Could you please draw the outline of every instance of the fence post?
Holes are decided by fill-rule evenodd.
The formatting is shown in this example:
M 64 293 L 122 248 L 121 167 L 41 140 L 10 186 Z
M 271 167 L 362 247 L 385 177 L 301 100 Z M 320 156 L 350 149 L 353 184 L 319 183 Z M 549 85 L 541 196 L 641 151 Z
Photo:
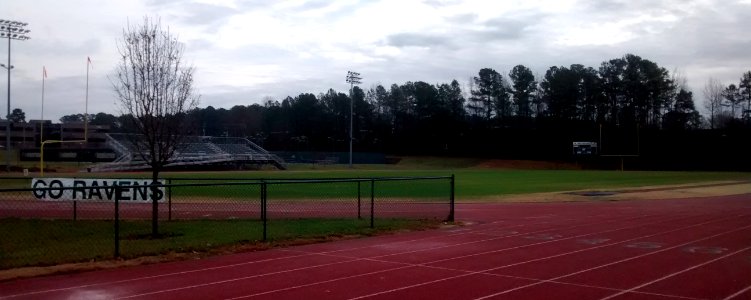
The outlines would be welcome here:
M 119 237 L 120 233 L 119 214 L 119 201 L 121 197 L 122 193 L 122 187 L 116 184 L 115 189 L 115 214 L 114 219 L 115 217 L 114 226 L 114 257 L 117 258 L 120 256 L 120 242 Z
M 261 183 L 261 215 L 263 226 L 263 241 L 267 241 L 267 184 L 264 180 Z
M 374 228 L 374 191 L 375 179 L 371 179 L 371 192 L 370 197 L 371 195 L 370 204 L 370 228 Z
M 361 182 L 359 179 L 357 182 L 357 214 L 358 220 L 362 219 L 361 214 Z
M 454 221 L 455 205 L 455 176 L 456 175 L 452 174 L 450 180 L 450 210 L 448 218 L 449 223 Z
M 171 215 L 172 217 L 172 180 L 171 178 L 167 180 L 168 185 L 167 189 L 168 205 L 168 221 L 170 221 L 172 220 Z
M 75 199 L 73 202 L 73 220 L 76 221 L 77 219 L 77 202 Z

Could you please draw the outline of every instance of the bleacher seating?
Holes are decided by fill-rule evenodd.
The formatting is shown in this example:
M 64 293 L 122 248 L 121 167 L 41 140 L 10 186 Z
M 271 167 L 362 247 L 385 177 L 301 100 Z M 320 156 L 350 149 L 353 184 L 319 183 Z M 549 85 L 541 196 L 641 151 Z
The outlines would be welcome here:
M 177 166 L 231 164 L 271 164 L 281 169 L 285 169 L 283 160 L 248 140 L 243 138 L 212 137 L 198 136 L 185 137 L 175 149 L 175 153 L 166 166 Z M 111 171 L 140 170 L 150 168 L 146 162 L 138 153 L 138 148 L 146 149 L 142 147 L 135 147 L 134 142 L 145 147 L 139 135 L 115 134 L 107 134 L 107 143 L 118 155 L 117 159 L 110 163 L 99 164 L 86 169 L 93 171 Z
M 218 147 L 222 150 L 230 154 L 241 154 L 246 155 L 256 153 L 252 149 L 244 145 L 238 144 L 217 144 Z
M 181 155 L 186 156 L 197 156 L 210 155 L 223 154 L 216 151 L 206 143 L 183 143 L 178 146 L 177 150 Z

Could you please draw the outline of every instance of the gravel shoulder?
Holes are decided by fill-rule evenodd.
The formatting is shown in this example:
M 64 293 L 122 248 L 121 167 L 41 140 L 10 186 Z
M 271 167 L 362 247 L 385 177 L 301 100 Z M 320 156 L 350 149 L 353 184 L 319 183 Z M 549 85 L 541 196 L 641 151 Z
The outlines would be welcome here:
M 614 201 L 637 200 L 653 200 L 721 196 L 745 194 L 751 194 L 751 181 L 717 181 L 713 182 L 707 182 L 687 184 L 658 186 L 650 186 L 634 188 L 620 189 L 610 189 L 584 190 L 560 192 L 513 195 L 509 195 L 486 197 L 481 197 L 469 199 L 462 199 L 461 202 L 564 202 L 587 201 Z

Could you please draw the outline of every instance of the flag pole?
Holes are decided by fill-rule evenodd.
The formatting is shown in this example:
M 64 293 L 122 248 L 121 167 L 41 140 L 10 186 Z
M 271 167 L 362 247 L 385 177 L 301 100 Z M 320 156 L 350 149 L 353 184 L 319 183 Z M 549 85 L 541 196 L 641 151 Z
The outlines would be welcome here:
M 87 128 L 88 122 L 88 105 L 89 83 L 89 71 L 91 64 L 91 62 L 90 57 L 87 56 L 86 78 L 86 89 L 85 100 L 84 129 L 84 141 L 87 142 L 88 134 Z
M 44 67 L 43 65 L 43 78 L 42 91 L 41 104 L 40 133 L 40 142 L 44 140 L 43 138 L 44 110 L 44 106 L 45 86 L 45 80 L 47 76 L 46 69 L 45 65 Z
M 43 136 L 44 120 L 44 106 L 45 86 L 45 82 L 47 75 L 46 68 L 47 67 L 43 66 L 42 87 L 41 109 L 40 128 L 40 165 L 39 163 L 40 171 L 40 176 L 44 176 L 43 151 L 44 140 Z

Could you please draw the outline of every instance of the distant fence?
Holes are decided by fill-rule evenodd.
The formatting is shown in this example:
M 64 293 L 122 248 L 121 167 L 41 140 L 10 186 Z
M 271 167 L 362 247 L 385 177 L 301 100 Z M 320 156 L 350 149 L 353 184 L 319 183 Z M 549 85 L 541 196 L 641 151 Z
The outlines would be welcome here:
M 124 250 L 129 256 L 136 256 L 140 251 L 137 237 L 151 232 L 147 220 L 151 220 L 153 211 L 152 196 L 161 199 L 156 206 L 158 213 L 159 226 L 177 226 L 188 221 L 207 221 L 206 226 L 214 226 L 215 222 L 240 222 L 235 230 L 244 231 L 234 236 L 237 241 L 272 240 L 294 237 L 306 226 L 286 228 L 285 220 L 309 220 L 320 223 L 329 220 L 356 220 L 359 224 L 373 228 L 380 219 L 426 219 L 454 221 L 454 175 L 438 177 L 411 177 L 312 179 L 165 179 L 162 184 L 139 184 L 96 186 L 81 184 L 76 187 L 42 184 L 47 187 L 31 188 L 30 178 L 0 178 L 0 183 L 14 188 L 0 189 L 0 223 L 13 224 L 13 220 L 28 219 L 44 222 L 51 220 L 66 220 L 66 225 L 75 229 L 80 222 L 97 222 L 96 231 L 110 232 L 110 243 L 94 245 L 82 240 L 79 245 L 64 245 L 68 247 L 97 248 L 96 257 L 104 258 L 121 256 Z M 0 252 L 0 267 L 9 267 L 2 263 L 4 256 L 13 256 L 12 243 L 37 238 L 33 236 L 14 235 L 12 229 L 3 237 Z M 37 241 L 41 243 L 49 243 L 53 241 Z

